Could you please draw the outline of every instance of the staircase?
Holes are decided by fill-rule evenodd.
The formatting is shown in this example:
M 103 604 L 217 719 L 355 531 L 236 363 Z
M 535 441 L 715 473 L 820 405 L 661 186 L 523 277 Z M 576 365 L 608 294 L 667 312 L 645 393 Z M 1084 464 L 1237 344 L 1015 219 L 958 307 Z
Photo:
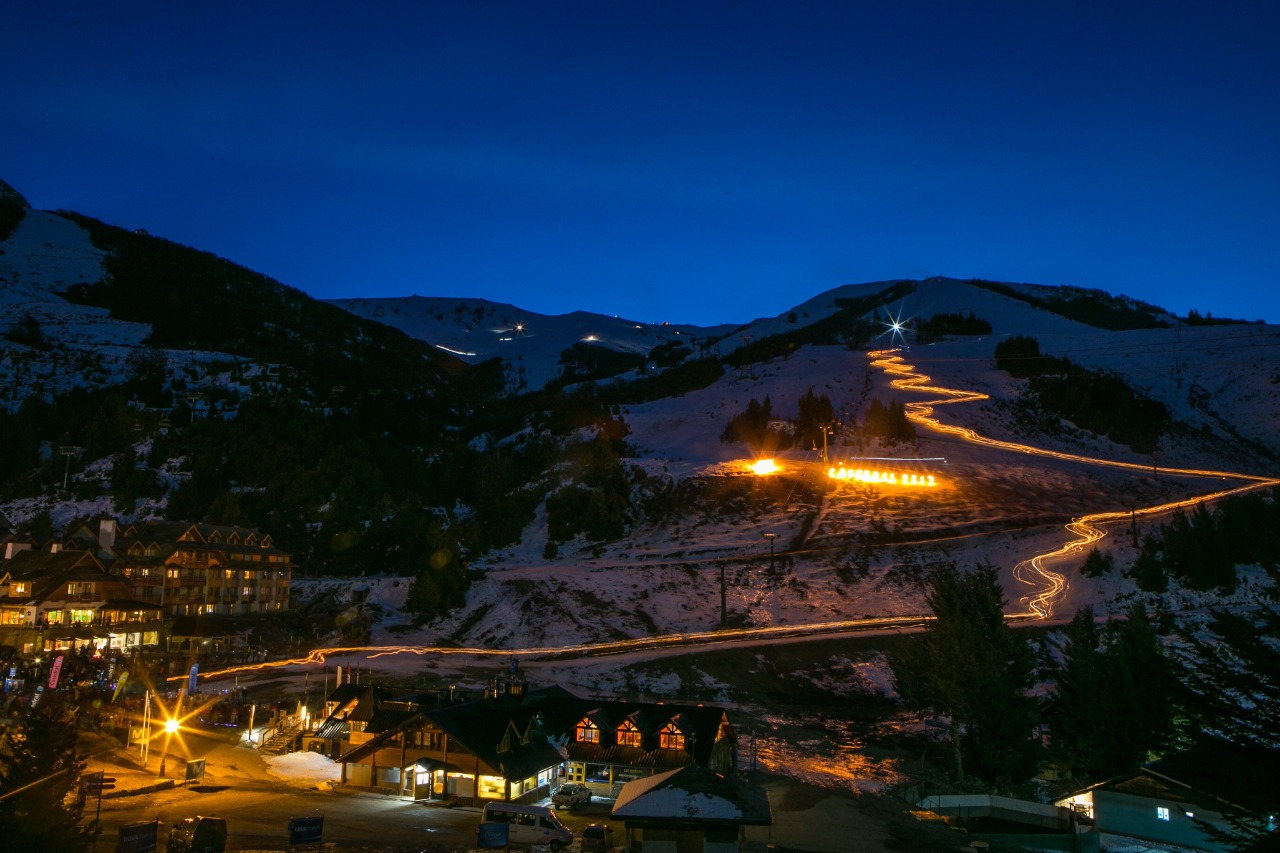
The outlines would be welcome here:
M 291 718 L 283 721 L 280 727 L 274 730 L 260 746 L 258 751 L 262 754 L 277 755 L 290 753 L 297 750 L 301 734 L 301 723 Z

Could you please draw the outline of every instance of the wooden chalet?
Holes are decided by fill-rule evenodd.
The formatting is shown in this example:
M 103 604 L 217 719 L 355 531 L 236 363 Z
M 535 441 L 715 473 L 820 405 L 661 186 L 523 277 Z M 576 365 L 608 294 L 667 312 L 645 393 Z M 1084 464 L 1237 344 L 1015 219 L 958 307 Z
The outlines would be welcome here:
M 568 780 L 582 781 L 600 795 L 615 796 L 626 782 L 694 764 L 724 773 L 736 772 L 736 738 L 724 710 L 705 706 L 631 702 L 601 702 L 582 699 L 558 687 L 487 694 L 484 698 L 454 701 L 448 692 L 409 693 L 347 684 L 330 693 L 327 716 L 308 740 L 310 749 L 326 752 L 342 764 L 341 783 L 418 799 L 458 799 L 478 804 L 488 800 L 534 801 L 548 795 L 552 787 Z
M 24 550 L 14 553 L 3 565 L 5 577 L 0 600 L 0 629 L 16 648 L 28 653 L 90 645 L 98 648 L 127 649 L 157 644 L 161 627 L 159 606 L 132 598 L 129 586 L 120 579 L 108 573 L 95 555 L 88 552 L 52 548 L 47 550 Z

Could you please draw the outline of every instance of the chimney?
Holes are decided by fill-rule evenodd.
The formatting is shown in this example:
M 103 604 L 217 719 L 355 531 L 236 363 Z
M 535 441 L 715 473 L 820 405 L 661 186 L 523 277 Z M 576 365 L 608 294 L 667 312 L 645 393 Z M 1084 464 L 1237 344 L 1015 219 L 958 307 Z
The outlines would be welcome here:
M 100 548 L 104 550 L 109 550 L 114 547 L 116 535 L 116 523 L 115 519 L 101 519 L 98 538 Z
M 4 557 L 5 560 L 12 559 L 15 554 L 22 551 L 31 549 L 31 544 L 24 542 L 5 542 Z

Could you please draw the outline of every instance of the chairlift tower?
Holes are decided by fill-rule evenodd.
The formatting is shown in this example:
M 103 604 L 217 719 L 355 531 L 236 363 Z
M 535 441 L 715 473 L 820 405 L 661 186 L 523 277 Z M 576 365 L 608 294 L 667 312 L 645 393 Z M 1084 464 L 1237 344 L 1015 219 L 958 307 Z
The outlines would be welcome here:
M 66 457 L 66 462 L 64 470 L 64 479 L 62 488 L 64 492 L 67 491 L 69 476 L 69 469 L 70 461 L 73 456 L 78 456 L 84 449 L 76 446 L 60 446 L 57 453 Z

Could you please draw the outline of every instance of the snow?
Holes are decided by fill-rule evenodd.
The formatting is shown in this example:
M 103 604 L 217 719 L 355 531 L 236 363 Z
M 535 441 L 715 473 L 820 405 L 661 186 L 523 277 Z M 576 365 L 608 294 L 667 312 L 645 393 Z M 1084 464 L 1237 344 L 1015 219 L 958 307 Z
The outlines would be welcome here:
M 729 820 L 741 818 L 742 810 L 729 800 L 703 793 L 694 793 L 675 788 L 663 788 L 642 795 L 634 799 L 632 804 L 643 804 L 643 812 L 650 814 L 658 814 L 703 819 Z
M 334 784 L 340 780 L 341 765 L 318 753 L 312 752 L 295 752 L 277 756 L 263 755 L 263 760 L 272 776 L 293 784 L 320 790 L 331 790 Z
M 415 296 L 410 297 L 337 299 L 328 301 L 356 315 L 381 322 L 427 342 L 472 364 L 502 357 L 509 369 L 508 392 L 516 393 L 541 389 L 561 372 L 561 353 L 577 342 L 589 343 L 624 353 L 647 355 L 658 345 L 673 342 L 687 343 L 696 350 L 698 340 L 726 332 L 731 326 L 708 328 L 652 322 L 643 322 L 585 312 L 548 316 L 503 303 L 477 299 Z

